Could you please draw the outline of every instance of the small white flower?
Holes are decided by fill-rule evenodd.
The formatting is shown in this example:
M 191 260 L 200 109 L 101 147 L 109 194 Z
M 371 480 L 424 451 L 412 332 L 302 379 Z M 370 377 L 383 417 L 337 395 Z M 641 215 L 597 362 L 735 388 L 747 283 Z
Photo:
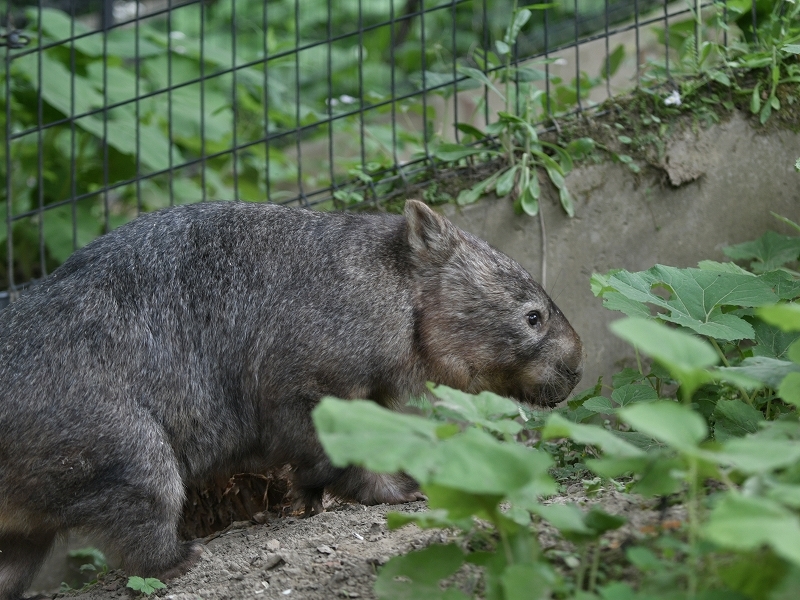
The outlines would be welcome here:
M 326 105 L 334 107 L 338 105 L 339 104 L 339 100 L 335 98 L 328 98 L 325 100 L 326 104 Z
M 344 94 L 340 96 L 340 101 L 345 104 L 352 104 L 356 102 L 355 98 L 349 95 L 345 94 Z
M 180 40 L 182 40 L 186 38 L 186 34 L 180 31 L 174 30 L 176 31 L 171 31 L 169 35 L 171 39 Z
M 668 106 L 680 106 L 682 102 L 679 92 L 675 89 L 668 97 L 664 99 L 664 104 Z
M 564 66 L 568 64 L 568 62 L 566 58 L 561 57 L 554 60 L 553 64 L 556 65 L 560 66 Z

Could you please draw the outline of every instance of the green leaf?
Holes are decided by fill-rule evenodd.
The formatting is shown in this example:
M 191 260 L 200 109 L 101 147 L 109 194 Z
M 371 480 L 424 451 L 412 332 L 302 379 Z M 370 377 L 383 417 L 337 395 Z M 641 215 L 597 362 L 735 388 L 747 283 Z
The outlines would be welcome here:
M 595 143 L 593 139 L 589 137 L 584 137 L 573 140 L 567 144 L 566 150 L 576 159 L 584 158 L 592 153 L 595 148 Z
M 472 67 L 467 67 L 463 65 L 457 65 L 457 71 L 463 75 L 465 75 L 485 85 L 491 89 L 503 100 L 505 100 L 505 96 L 496 88 L 483 71 Z
M 516 165 L 506 170 L 498 179 L 495 190 L 496 195 L 501 198 L 507 196 L 513 188 L 517 174 L 520 168 L 520 165 Z
M 719 399 L 714 408 L 714 436 L 719 441 L 724 441 L 732 437 L 741 437 L 747 434 L 756 433 L 759 429 L 760 423 L 764 422 L 764 416 L 760 411 L 738 399 L 729 400 Z
M 761 83 L 757 83 L 752 92 L 751 97 L 750 107 L 751 113 L 755 114 L 759 113 L 761 108 L 760 87 Z
M 598 533 L 584 523 L 585 516 L 578 506 L 571 504 L 540 504 L 534 507 L 530 507 L 531 512 L 539 516 L 545 520 L 567 537 L 573 541 L 596 537 Z
M 621 407 L 640 402 L 648 402 L 657 400 L 658 396 L 655 390 L 652 386 L 645 384 L 629 384 L 620 386 L 613 391 L 611 398 Z
M 454 162 L 466 157 L 481 153 L 485 151 L 483 148 L 471 146 L 464 146 L 460 144 L 450 143 L 441 143 L 432 151 L 435 157 L 447 162 Z
M 345 401 L 332 398 L 324 398 L 313 411 L 312 417 L 324 449 L 335 466 L 343 467 L 353 463 L 378 472 L 397 472 L 403 470 L 420 480 L 426 479 L 433 459 L 432 455 L 439 441 L 436 433 L 437 423 L 420 417 L 401 414 L 381 407 L 374 402 L 359 400 Z
M 760 279 L 769 285 L 775 294 L 782 300 L 793 300 L 800 297 L 800 280 L 793 277 L 789 272 L 782 270 L 770 271 L 759 276 Z
M 676 457 L 668 457 L 658 452 L 654 452 L 640 457 L 623 459 L 616 458 L 587 459 L 586 464 L 594 472 L 603 477 L 617 477 L 632 471 L 636 476 L 635 482 L 630 491 L 649 497 L 669 495 L 676 492 L 683 484 L 680 473 L 685 469 L 685 464 Z
M 795 372 L 787 375 L 778 388 L 778 395 L 786 402 L 794 405 L 800 409 L 800 373 Z
M 663 442 L 681 454 L 697 448 L 698 444 L 708 436 L 707 426 L 703 418 L 689 407 L 670 401 L 664 401 L 655 403 L 637 404 L 621 409 L 618 413 L 621 419 L 637 430 Z
M 628 136 L 622 135 L 618 135 L 618 140 L 623 144 L 631 144 L 633 139 Z
M 552 577 L 548 576 L 541 564 L 512 564 L 507 567 L 501 577 L 501 583 L 504 593 L 504 600 L 534 600 L 550 598 L 550 592 L 553 585 Z
M 387 514 L 387 525 L 389 529 L 398 529 L 408 524 L 412 523 L 423 529 L 440 528 L 457 528 L 466 531 L 471 530 L 473 523 L 472 515 L 465 519 L 454 519 L 448 514 L 448 510 L 444 509 L 436 509 L 418 513 L 392 512 Z
M 504 39 L 505 43 L 510 46 L 516 42 L 520 31 L 530 18 L 532 14 L 530 10 L 526 9 L 520 9 L 514 16 L 512 23 L 506 33 Z
M 636 346 L 662 364 L 682 386 L 682 392 L 687 399 L 700 385 L 713 379 L 713 375 L 704 369 L 718 362 L 718 355 L 709 344 L 685 332 L 671 329 L 665 325 L 649 319 L 635 318 L 628 318 L 611 323 L 610 328 L 616 335 Z
M 789 467 L 800 460 L 800 444 L 793 440 L 774 440 L 755 438 L 734 438 L 727 441 L 719 452 L 710 453 L 706 456 L 713 456 L 716 462 L 731 466 L 745 474 L 759 474 Z
M 752 307 L 773 303 L 778 299 L 766 283 L 751 276 L 697 269 L 683 269 L 657 265 L 647 271 L 632 273 L 623 270 L 614 273 L 606 278 L 607 286 L 634 301 L 652 304 L 669 312 L 658 317 L 691 329 L 703 335 L 725 340 L 754 339 L 753 327 L 739 317 L 722 311 L 723 306 Z M 667 300 L 653 291 L 657 287 L 669 292 Z
M 505 42 L 501 40 L 495 40 L 495 46 L 496 50 L 499 56 L 504 56 L 510 53 L 510 49 L 509 45 Z
M 519 416 L 519 407 L 515 402 L 497 395 L 491 392 L 485 391 L 477 395 L 469 394 L 441 385 L 433 389 L 433 393 L 440 399 L 436 404 L 437 409 L 445 409 L 444 414 L 479 425 L 488 430 L 510 435 L 514 435 L 522 430 L 522 425 L 511 419 Z
M 768 545 L 779 555 L 796 565 L 800 565 L 800 523 L 797 516 L 773 501 L 764 498 L 746 497 L 734 492 L 729 492 L 723 496 L 721 500 L 713 509 L 705 526 L 702 530 L 704 537 L 725 549 L 740 551 L 755 551 L 763 545 Z
M 776 390 L 781 381 L 790 373 L 800 371 L 800 366 L 794 363 L 789 361 L 760 356 L 745 358 L 738 367 L 719 368 L 718 371 L 722 373 L 735 373 L 742 374 L 761 382 Z
M 547 420 L 546 424 L 542 431 L 542 439 L 569 438 L 579 443 L 598 447 L 607 455 L 626 458 L 643 456 L 645 452 L 621 439 L 609 431 L 597 426 L 574 423 L 553 412 Z
M 787 358 L 787 352 L 790 345 L 798 339 L 800 339 L 800 332 L 795 332 L 783 331 L 777 327 L 769 324 L 760 319 L 754 324 L 755 338 L 756 344 L 753 348 L 753 355 L 784 360 Z
M 565 186 L 559 189 L 559 196 L 562 207 L 566 213 L 570 217 L 574 217 L 575 214 L 574 203 L 568 188 Z
M 515 443 L 503 443 L 484 431 L 472 428 L 458 435 L 441 442 L 436 450 L 434 458 L 436 462 L 431 474 L 419 477 L 416 472 L 405 470 L 422 482 L 428 482 L 475 494 L 491 494 L 504 495 L 524 487 L 539 478 L 547 476 L 547 469 L 552 465 L 552 460 L 546 452 L 524 447 Z M 499 470 L 498 465 L 504 466 Z
M 601 72 L 601 77 L 607 79 L 615 74 L 618 70 L 625 56 L 625 50 L 624 45 L 620 44 L 614 50 L 608 57 L 607 61 L 604 62 Z
M 756 310 L 756 314 L 762 319 L 768 323 L 778 327 L 784 331 L 800 331 L 800 304 L 794 303 L 788 304 L 778 304 L 771 306 L 762 307 Z
M 140 592 L 148 596 L 158 589 L 163 589 L 167 587 L 163 582 L 156 578 L 143 578 L 136 576 L 132 576 L 128 578 L 127 587 Z
M 597 396 L 586 400 L 582 405 L 582 407 L 595 413 L 608 414 L 614 413 L 618 407 L 613 404 L 609 399 L 603 396 Z
M 800 54 L 800 44 L 785 44 L 781 49 L 782 51 L 787 52 L 793 54 Z
M 763 273 L 780 267 L 790 262 L 797 260 L 800 255 L 800 237 L 782 235 L 772 231 L 768 231 L 758 239 L 722 248 L 725 254 L 735 260 L 751 260 L 751 268 L 756 273 Z
M 456 590 L 442 591 L 439 586 L 439 582 L 455 573 L 464 564 L 464 553 L 454 544 L 443 545 L 435 544 L 424 549 L 410 552 L 405 555 L 392 557 L 380 571 L 375 583 L 375 592 L 379 599 L 396 600 L 416 600 L 420 598 L 430 598 L 434 600 L 467 600 L 467 596 Z

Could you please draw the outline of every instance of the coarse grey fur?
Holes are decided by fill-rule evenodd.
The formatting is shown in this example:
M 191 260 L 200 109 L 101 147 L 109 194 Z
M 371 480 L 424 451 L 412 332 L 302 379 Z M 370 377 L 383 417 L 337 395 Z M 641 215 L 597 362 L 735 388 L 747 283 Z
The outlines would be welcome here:
M 217 202 L 177 207 L 141 217 L 82 248 L 34 290 L 0 313 L 0 600 L 20 598 L 58 534 L 76 526 L 96 532 L 120 555 L 129 574 L 167 578 L 183 573 L 198 559 L 199 546 L 177 539 L 185 487 L 215 476 L 291 463 L 298 497 L 309 513 L 320 510 L 323 490 L 365 503 L 404 502 L 420 497 L 416 484 L 405 476 L 374 475 L 357 468 L 337 469 L 324 457 L 309 414 L 323 395 L 370 399 L 390 407 L 424 392 L 428 379 L 473 392 L 488 389 L 529 402 L 550 405 L 564 398 L 580 378 L 583 351 L 577 334 L 540 286 L 518 264 L 416 201 L 407 201 L 405 216 L 328 214 L 264 204 Z

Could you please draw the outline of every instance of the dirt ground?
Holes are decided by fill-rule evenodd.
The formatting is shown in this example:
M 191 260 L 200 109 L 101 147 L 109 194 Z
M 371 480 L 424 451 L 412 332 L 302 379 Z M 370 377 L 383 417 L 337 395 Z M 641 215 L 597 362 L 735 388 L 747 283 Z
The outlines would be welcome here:
M 262 600 L 284 598 L 318 600 L 340 598 L 376 598 L 373 588 L 378 568 L 393 556 L 433 544 L 453 541 L 453 532 L 438 530 L 422 530 L 412 525 L 391 532 L 386 526 L 386 514 L 391 511 L 419 512 L 427 509 L 425 502 L 416 502 L 400 506 L 344 504 L 333 502 L 324 513 L 306 519 L 294 517 L 275 518 L 265 524 L 239 523 L 206 543 L 201 560 L 189 573 L 168 583 L 168 587 L 155 593 L 158 597 L 177 600 L 197 599 L 214 600 L 246 598 Z M 607 552 L 622 551 L 627 541 L 644 537 L 660 523 L 680 522 L 683 518 L 680 507 L 661 510 L 652 502 L 611 490 L 604 491 L 592 499 L 588 499 L 580 483 L 575 483 L 563 493 L 547 502 L 573 502 L 585 507 L 598 502 L 607 512 L 628 517 L 628 525 L 607 535 L 603 545 Z M 58 594 L 57 598 L 77 598 L 81 600 L 132 599 L 143 596 L 125 587 L 127 580 L 120 572 L 112 571 L 87 591 Z M 545 524 L 539 524 L 539 540 L 556 567 L 564 571 L 578 567 L 570 545 L 558 540 L 554 530 Z M 462 590 L 470 594 L 478 583 L 477 574 L 470 573 L 456 580 Z

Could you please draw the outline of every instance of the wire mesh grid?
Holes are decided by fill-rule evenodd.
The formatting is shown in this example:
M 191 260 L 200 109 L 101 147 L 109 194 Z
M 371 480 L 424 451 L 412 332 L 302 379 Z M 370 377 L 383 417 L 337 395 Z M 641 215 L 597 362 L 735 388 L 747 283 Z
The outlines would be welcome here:
M 32 2 L 9 0 L 1 16 L 3 153 L 1 278 L 7 297 L 51 271 L 76 249 L 144 211 L 210 199 L 268 201 L 332 209 L 379 201 L 411 183 L 420 184 L 437 178 L 436 145 L 460 141 L 471 128 L 486 128 L 502 105 L 500 89 L 509 64 L 535 66 L 516 71 L 514 85 L 527 72 L 543 92 L 541 123 L 554 114 L 585 109 L 617 91 L 611 76 L 592 80 L 587 74 L 586 47 L 601 43 L 587 55 L 609 73 L 620 45 L 629 47 L 624 87 L 636 86 L 647 52 L 659 54 L 669 74 L 670 56 L 669 23 L 690 16 L 701 6 L 652 0 L 560 0 L 537 8 L 512 42 L 505 62 L 499 48 L 518 8 L 509 0 L 233 0 L 195 1 L 153 0 L 141 2 L 62 0 Z M 663 33 L 647 49 L 641 38 L 655 26 Z M 516 93 L 517 110 L 524 97 Z

